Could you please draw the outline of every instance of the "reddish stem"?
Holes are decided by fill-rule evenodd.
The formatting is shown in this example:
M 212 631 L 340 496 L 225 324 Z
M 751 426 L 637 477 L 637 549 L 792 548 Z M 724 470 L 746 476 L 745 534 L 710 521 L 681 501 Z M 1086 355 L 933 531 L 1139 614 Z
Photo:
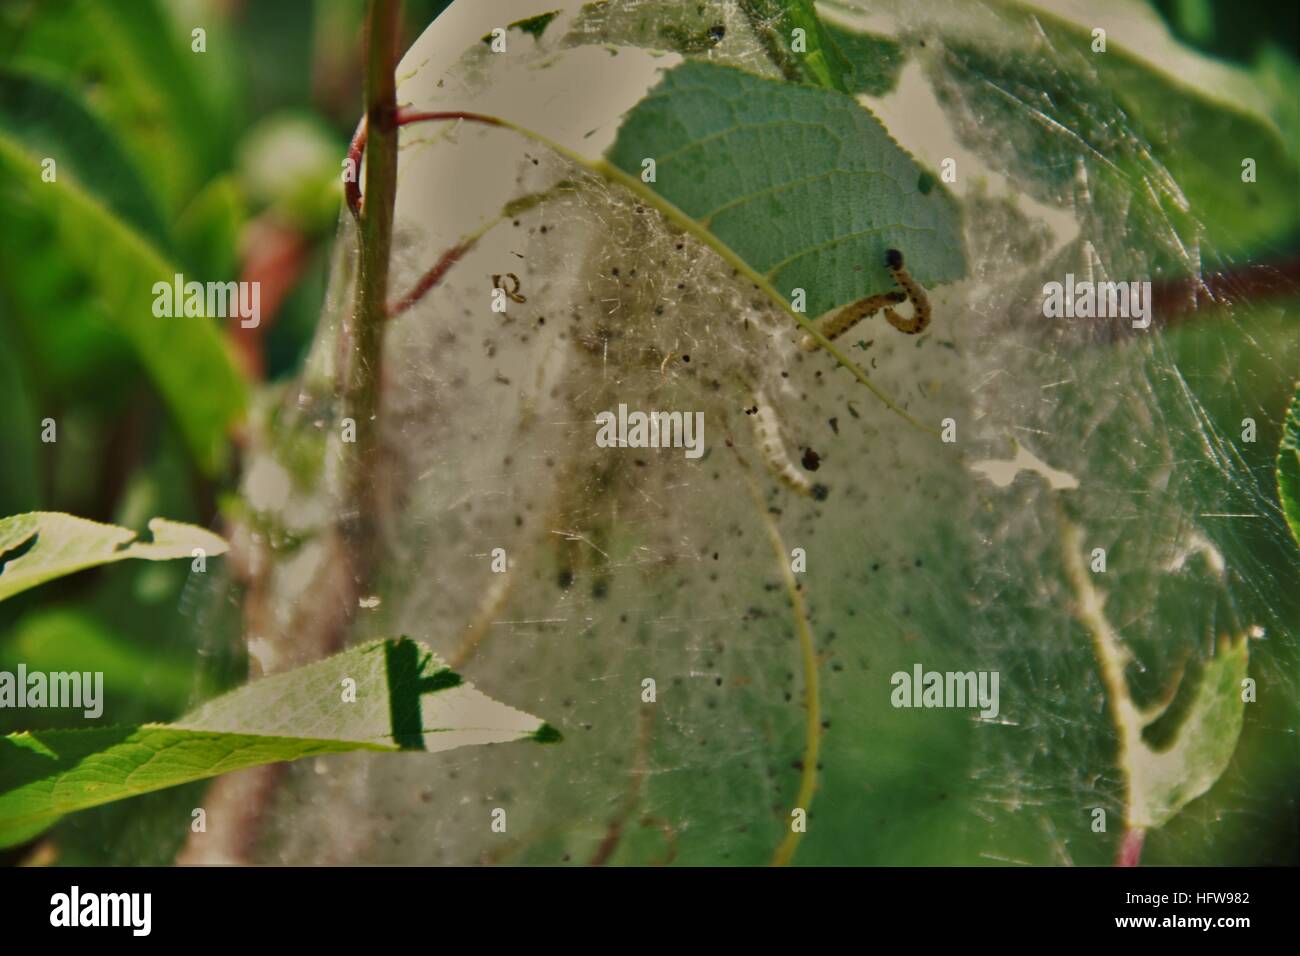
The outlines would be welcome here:
M 1116 866 L 1125 867 L 1134 867 L 1139 865 L 1142 850 L 1145 836 L 1145 830 L 1141 828 L 1129 828 L 1124 834 L 1116 860 Z
M 389 319 L 398 316 L 415 304 L 426 294 L 441 281 L 449 269 L 473 247 L 476 241 L 472 240 L 456 246 L 444 253 L 435 264 L 405 296 L 395 302 L 388 305 L 387 312 Z
M 354 216 L 359 216 L 361 207 L 360 176 L 359 172 L 367 138 L 366 118 L 363 114 L 349 146 L 348 153 L 352 175 L 345 183 L 345 192 L 348 205 Z M 504 126 L 502 121 L 489 115 L 463 111 L 446 111 L 426 112 L 406 110 L 398 108 L 395 125 L 399 127 L 420 122 L 465 120 L 492 126 Z

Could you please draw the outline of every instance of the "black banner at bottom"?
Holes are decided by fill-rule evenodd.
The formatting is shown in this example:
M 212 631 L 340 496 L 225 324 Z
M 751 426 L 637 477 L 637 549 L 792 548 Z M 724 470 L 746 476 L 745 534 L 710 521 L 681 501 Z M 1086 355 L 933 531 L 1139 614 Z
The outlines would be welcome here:
M 1106 935 L 1157 938 L 1195 933 L 1228 943 L 1260 929 L 1271 935 L 1295 927 L 1295 870 L 1282 869 L 795 869 L 785 870 L 534 868 L 262 868 L 87 869 L 57 868 L 7 869 L 0 876 L 0 924 L 10 944 L 35 936 L 75 934 L 128 944 L 148 940 L 209 945 L 225 942 L 365 943 L 452 931 L 489 935 L 497 945 L 514 934 L 534 945 L 544 939 L 632 939 L 647 933 L 670 945 L 675 930 L 716 928 L 729 942 L 757 934 L 767 942 L 787 931 L 807 938 L 807 931 L 847 930 L 863 941 L 918 933 L 928 944 L 946 939 L 1013 941 L 1071 940 Z

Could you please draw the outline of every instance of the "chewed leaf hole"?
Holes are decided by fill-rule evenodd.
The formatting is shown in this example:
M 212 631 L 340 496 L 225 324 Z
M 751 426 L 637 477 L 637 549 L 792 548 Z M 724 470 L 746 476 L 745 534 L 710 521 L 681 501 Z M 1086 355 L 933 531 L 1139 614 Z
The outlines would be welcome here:
M 0 553 L 0 574 L 4 573 L 9 563 L 22 557 L 34 548 L 39 538 L 39 533 L 33 533 L 12 548 Z

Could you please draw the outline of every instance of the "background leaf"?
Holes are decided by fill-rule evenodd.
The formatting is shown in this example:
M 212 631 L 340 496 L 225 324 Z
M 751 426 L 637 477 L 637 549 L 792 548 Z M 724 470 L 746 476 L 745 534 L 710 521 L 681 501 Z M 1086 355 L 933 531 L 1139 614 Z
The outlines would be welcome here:
M 231 145 L 231 122 L 238 100 L 230 84 L 239 74 L 222 20 L 204 2 L 182 9 L 158 0 L 72 0 L 66 3 L 40 5 L 28 12 L 14 32 L 13 61 L 23 69 L 54 72 L 93 97 L 96 110 L 124 141 L 139 166 L 152 169 L 151 183 L 166 211 L 174 214 L 198 186 L 216 171 Z M 198 26 L 206 30 L 206 53 L 193 53 L 191 31 Z M 159 154 L 169 157 L 166 163 L 154 162 Z
M 741 5 L 752 27 L 760 37 L 788 80 L 803 80 L 814 86 L 848 92 L 853 68 L 832 39 L 815 10 L 812 0 L 742 0 Z M 794 30 L 802 31 L 800 49 L 794 49 Z
M 56 672 L 88 671 L 104 673 L 105 708 L 116 714 L 126 707 L 137 707 L 153 719 L 170 719 L 182 713 L 195 693 L 208 697 L 217 690 L 182 649 L 143 648 L 79 608 L 43 608 L 24 615 L 0 643 L 0 667 L 13 672 L 21 662 L 31 671 Z M 8 724 L 4 730 L 15 730 L 25 726 L 26 721 Z M 5 716 L 13 718 L 19 713 L 10 709 Z M 72 717 L 80 722 L 80 712 Z
M 37 467 L 37 456 L 40 416 L 36 415 L 27 380 L 13 349 L 0 349 L 0 459 L 6 464 L 0 470 L 0 500 L 15 510 L 36 510 L 41 504 Z
M 961 140 L 1036 199 L 1063 206 L 1080 203 L 1083 235 L 1096 249 L 1106 272 L 1187 273 L 1221 257 L 1248 255 L 1295 232 L 1294 197 L 1299 172 L 1273 117 L 1279 112 L 1294 114 L 1293 100 L 1282 106 L 1246 69 L 1200 55 L 1177 43 L 1150 9 L 1129 0 L 1112 0 L 1080 6 L 1067 0 L 997 1 L 953 5 L 942 0 L 891 0 L 869 4 L 861 0 L 833 0 L 823 6 L 852 33 L 855 15 L 895 15 L 904 46 L 924 70 Z M 1259 171 L 1255 182 L 1242 182 L 1242 159 L 1253 158 Z M 1105 52 L 1093 52 L 1092 30 L 1107 29 Z
M 43 182 L 41 161 L 52 153 L 56 161 L 94 150 L 83 139 L 98 127 L 88 112 L 77 107 L 71 95 L 32 77 L 0 77 L 0 88 L 7 91 L 0 104 L 21 110 L 38 92 L 52 125 L 29 127 L 19 114 L 0 124 L 0 166 L 16 190 L 15 196 L 3 195 L 49 225 L 63 255 L 91 283 L 98 308 L 126 338 L 169 407 L 201 468 L 214 473 L 225 459 L 225 432 L 245 406 L 245 387 L 213 319 L 197 317 L 158 318 L 153 314 L 154 282 L 170 282 L 179 270 L 165 259 L 155 243 L 75 176 L 76 162 L 62 169 L 56 182 Z
M 0 128 L 6 137 L 20 142 L 29 153 L 40 158 L 50 157 L 57 161 L 60 175 L 69 174 L 127 225 L 162 246 L 167 243 L 167 231 L 153 191 L 115 135 L 70 92 L 50 80 L 11 71 L 0 71 Z

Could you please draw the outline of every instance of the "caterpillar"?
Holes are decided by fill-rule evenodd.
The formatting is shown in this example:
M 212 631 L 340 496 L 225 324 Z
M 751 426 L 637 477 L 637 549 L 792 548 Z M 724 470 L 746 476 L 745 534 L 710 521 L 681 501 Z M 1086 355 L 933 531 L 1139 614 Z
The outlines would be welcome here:
M 886 264 L 896 284 L 900 286 L 913 306 L 913 314 L 910 320 L 902 319 L 892 308 L 886 307 L 883 312 L 886 320 L 897 329 L 906 334 L 918 334 L 928 326 L 931 313 L 928 297 L 923 287 L 912 278 L 904 264 L 902 253 L 894 248 L 886 251 Z
M 753 389 L 753 406 L 746 409 L 746 414 L 752 416 L 753 427 L 761 454 L 771 473 L 783 484 L 796 493 L 819 501 L 827 499 L 828 491 L 825 485 L 813 483 L 793 464 L 781 438 L 777 414 L 760 390 Z
M 517 303 L 525 303 L 527 300 L 525 296 L 520 293 L 521 283 L 518 277 L 513 273 L 508 273 L 503 276 L 498 274 L 492 274 L 492 279 L 493 289 L 502 289 L 510 299 Z M 511 280 L 513 284 L 513 288 L 507 289 L 507 284 L 504 280 Z
M 833 341 L 851 329 L 862 320 L 883 309 L 885 318 L 893 327 L 906 334 L 918 334 L 929 325 L 931 311 L 927 295 L 923 287 L 912 278 L 905 266 L 902 253 L 894 248 L 886 251 L 885 264 L 895 282 L 903 290 L 869 296 L 845 307 L 831 315 L 817 320 L 815 324 L 818 330 L 826 339 Z M 891 307 L 909 300 L 914 308 L 911 319 L 904 319 Z M 804 351 L 815 351 L 819 343 L 810 335 L 804 335 L 800 344 Z
M 906 300 L 905 294 L 898 292 L 873 295 L 845 307 L 834 314 L 816 323 L 819 330 L 826 339 L 833 341 L 865 319 L 881 309 L 894 304 L 899 304 Z M 801 341 L 801 346 L 804 351 L 815 351 L 818 346 L 816 340 L 810 335 L 805 335 Z

